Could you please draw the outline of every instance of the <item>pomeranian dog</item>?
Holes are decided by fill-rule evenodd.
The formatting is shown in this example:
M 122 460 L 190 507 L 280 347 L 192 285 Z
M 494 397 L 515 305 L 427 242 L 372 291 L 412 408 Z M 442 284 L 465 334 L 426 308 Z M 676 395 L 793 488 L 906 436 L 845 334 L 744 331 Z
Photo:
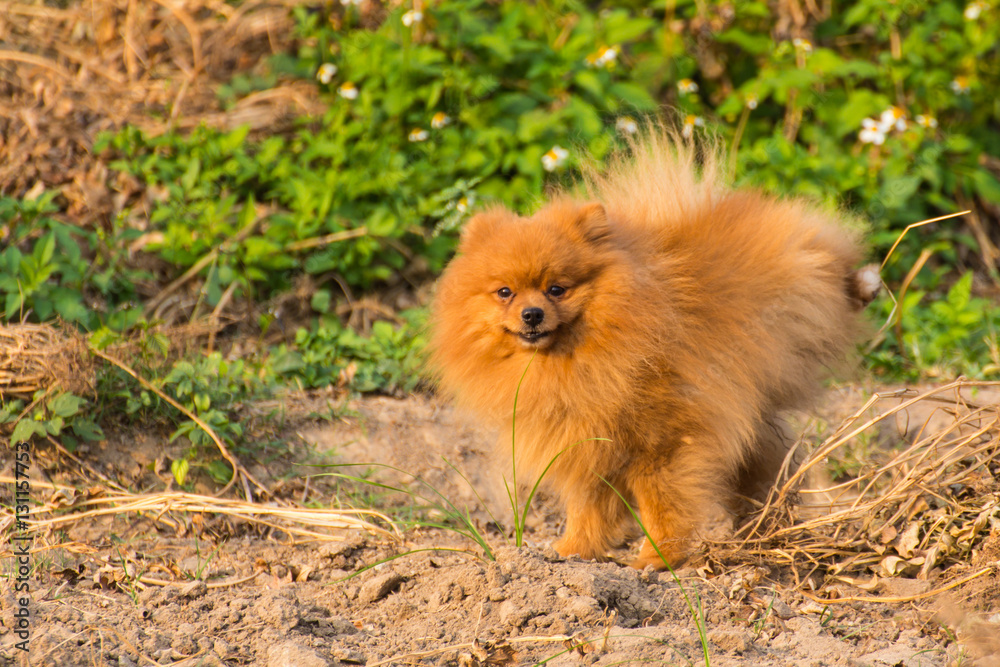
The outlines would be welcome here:
M 510 450 L 516 391 L 516 467 L 537 477 L 549 466 L 545 479 L 566 506 L 565 534 L 554 545 L 559 554 L 599 559 L 628 536 L 631 514 L 618 492 L 637 510 L 649 536 L 632 566 L 664 568 L 658 550 L 672 567 L 684 560 L 700 522 L 721 499 L 759 494 L 773 483 L 789 445 L 780 414 L 803 406 L 817 393 L 824 372 L 845 358 L 862 328 L 859 312 L 877 293 L 881 282 L 874 267 L 855 270 L 862 255 L 857 237 L 839 216 L 802 201 L 729 188 L 720 180 L 720 159 L 710 150 L 701 152 L 669 131 L 652 128 L 611 161 L 604 171 L 585 174 L 580 196 L 563 190 L 529 218 L 498 207 L 475 215 L 463 231 L 457 253 L 439 281 L 432 314 L 431 359 L 441 388 L 461 404 L 507 432 L 500 440 Z

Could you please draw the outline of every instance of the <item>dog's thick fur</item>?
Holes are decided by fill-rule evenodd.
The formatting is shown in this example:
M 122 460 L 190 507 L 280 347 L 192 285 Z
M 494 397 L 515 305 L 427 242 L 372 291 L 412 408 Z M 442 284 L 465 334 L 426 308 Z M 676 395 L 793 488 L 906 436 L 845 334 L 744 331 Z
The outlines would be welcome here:
M 466 226 L 457 254 L 440 280 L 433 310 L 432 361 L 442 389 L 492 423 L 510 428 L 517 382 L 528 367 L 517 402 L 515 444 L 518 470 L 537 475 L 555 458 L 546 478 L 567 506 L 566 530 L 556 547 L 560 554 L 599 558 L 625 537 L 629 513 L 611 485 L 638 510 L 646 528 L 672 566 L 684 559 L 692 533 L 714 503 L 735 493 L 756 493 L 772 481 L 787 448 L 780 413 L 803 406 L 816 394 L 823 372 L 844 358 L 859 333 L 859 310 L 877 292 L 877 275 L 854 271 L 861 257 L 858 241 L 837 216 L 797 200 L 781 200 L 753 191 L 735 191 L 720 184 L 716 157 L 702 155 L 667 131 L 651 130 L 605 170 L 586 177 L 584 199 L 562 192 L 529 219 L 498 207 L 476 215 Z M 634 566 L 663 566 L 652 545 L 646 541 Z

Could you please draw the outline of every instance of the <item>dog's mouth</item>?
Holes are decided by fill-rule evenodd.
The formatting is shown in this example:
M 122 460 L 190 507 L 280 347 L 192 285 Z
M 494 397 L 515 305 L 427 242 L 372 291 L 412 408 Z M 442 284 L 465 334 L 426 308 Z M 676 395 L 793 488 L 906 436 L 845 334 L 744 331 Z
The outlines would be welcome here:
M 549 336 L 553 332 L 547 331 L 531 331 L 527 332 L 522 332 L 518 334 L 521 339 L 529 344 L 533 344 L 542 340 Z
M 518 331 L 508 331 L 519 339 L 522 344 L 530 348 L 541 347 L 547 344 L 553 337 L 555 330 L 544 331 L 533 329 Z

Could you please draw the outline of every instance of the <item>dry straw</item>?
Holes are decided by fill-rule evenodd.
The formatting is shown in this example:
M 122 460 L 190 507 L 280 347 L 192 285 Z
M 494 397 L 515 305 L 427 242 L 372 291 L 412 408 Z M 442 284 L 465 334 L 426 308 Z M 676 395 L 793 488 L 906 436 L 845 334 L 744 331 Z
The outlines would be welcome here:
M 222 516 L 272 528 L 298 538 L 323 541 L 341 541 L 348 532 L 362 531 L 394 540 L 402 538 L 399 529 L 385 514 L 370 510 L 334 510 L 272 505 L 179 492 L 138 494 L 116 493 L 92 497 L 76 496 L 71 489 L 60 489 L 46 502 L 32 509 L 27 523 L 29 532 L 40 533 L 64 529 L 78 522 L 125 514 L 139 514 L 176 531 L 184 524 L 174 515 L 196 513 Z M 9 507 L 5 509 L 0 524 L 0 532 L 8 532 L 14 519 Z M 0 478 L 0 482 L 11 482 L 10 478 Z
M 957 380 L 927 391 L 904 390 L 876 393 L 793 471 L 787 471 L 794 452 L 785 460 L 786 473 L 766 502 L 738 532 L 735 540 L 714 543 L 722 559 L 764 559 L 793 566 L 795 573 L 820 571 L 856 584 L 848 575 L 869 572 L 881 577 L 909 576 L 930 580 L 933 570 L 967 562 L 973 550 L 990 534 L 991 527 L 1000 527 L 1000 495 L 995 482 L 1000 473 L 1000 407 L 994 402 L 978 404 L 974 394 L 1000 387 L 1000 382 Z M 899 430 L 905 431 L 901 449 L 883 449 L 854 476 L 823 488 L 806 488 L 805 482 L 810 471 L 826 468 L 828 458 L 843 457 L 860 436 L 871 438 Z M 918 429 L 910 428 L 910 412 L 917 411 L 928 415 Z M 995 565 L 981 569 L 975 577 L 995 570 Z M 875 411 L 888 403 L 888 409 Z
M 83 337 L 68 328 L 56 328 L 48 325 L 17 324 L 8 326 L 0 325 L 0 399 L 23 398 L 30 399 L 37 390 L 48 390 L 55 386 L 61 386 L 64 390 L 79 394 L 92 394 L 95 386 L 94 364 Z

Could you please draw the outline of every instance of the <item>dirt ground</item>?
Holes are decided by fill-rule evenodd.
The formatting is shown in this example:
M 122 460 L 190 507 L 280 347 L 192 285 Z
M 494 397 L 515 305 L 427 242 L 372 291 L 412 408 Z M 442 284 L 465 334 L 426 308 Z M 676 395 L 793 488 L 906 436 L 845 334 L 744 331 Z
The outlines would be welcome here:
M 434 399 L 373 397 L 353 401 L 344 416 L 323 420 L 324 399 L 297 408 L 304 418 L 292 419 L 272 450 L 257 453 L 251 471 L 287 497 L 330 505 L 334 494 L 358 503 L 371 487 L 317 474 L 334 469 L 303 467 L 300 463 L 380 462 L 417 475 L 460 508 L 465 508 L 494 547 L 495 561 L 483 558 L 482 550 L 453 531 L 424 527 L 407 530 L 402 541 L 349 531 L 330 541 L 293 542 L 282 530 L 241 530 L 201 514 L 186 517 L 179 530 L 166 530 L 154 517 L 122 514 L 73 523 L 66 531 L 36 537 L 31 586 L 31 635 L 28 655 L 17 649 L 11 621 L 17 602 L 10 577 L 2 584 L 0 664 L 65 665 L 246 665 L 289 666 L 423 664 L 446 665 L 566 665 L 679 664 L 746 665 L 1000 665 L 1000 581 L 993 570 L 991 588 L 979 587 L 975 601 L 956 587 L 950 596 L 918 597 L 940 583 L 912 578 L 883 579 L 873 591 L 837 582 L 834 597 L 885 598 L 891 602 L 851 601 L 824 605 L 824 592 L 837 578 L 818 574 L 798 583 L 792 569 L 762 560 L 721 568 L 704 559 L 676 573 L 638 572 L 615 562 L 599 563 L 560 558 L 548 545 L 559 534 L 559 510 L 542 499 L 528 521 L 527 546 L 515 549 L 484 509 L 484 503 L 499 512 L 504 504 L 502 490 L 492 480 L 498 467 L 489 454 L 493 436 Z M 44 484 L 67 485 L 98 473 L 145 488 L 166 483 L 151 475 L 178 446 L 149 433 L 121 435 L 78 455 L 90 469 L 86 474 L 38 447 L 35 497 L 54 493 Z M 830 414 L 854 410 L 864 402 L 865 390 L 844 386 L 832 392 L 824 409 Z M 408 476 L 383 468 L 374 475 L 386 484 L 406 484 Z M 1000 562 L 1000 539 L 991 538 L 991 554 L 978 554 Z M 398 499 L 368 495 L 367 502 L 399 505 Z M 495 519 L 510 526 L 502 511 Z M 408 516 L 397 506 L 396 519 Z

